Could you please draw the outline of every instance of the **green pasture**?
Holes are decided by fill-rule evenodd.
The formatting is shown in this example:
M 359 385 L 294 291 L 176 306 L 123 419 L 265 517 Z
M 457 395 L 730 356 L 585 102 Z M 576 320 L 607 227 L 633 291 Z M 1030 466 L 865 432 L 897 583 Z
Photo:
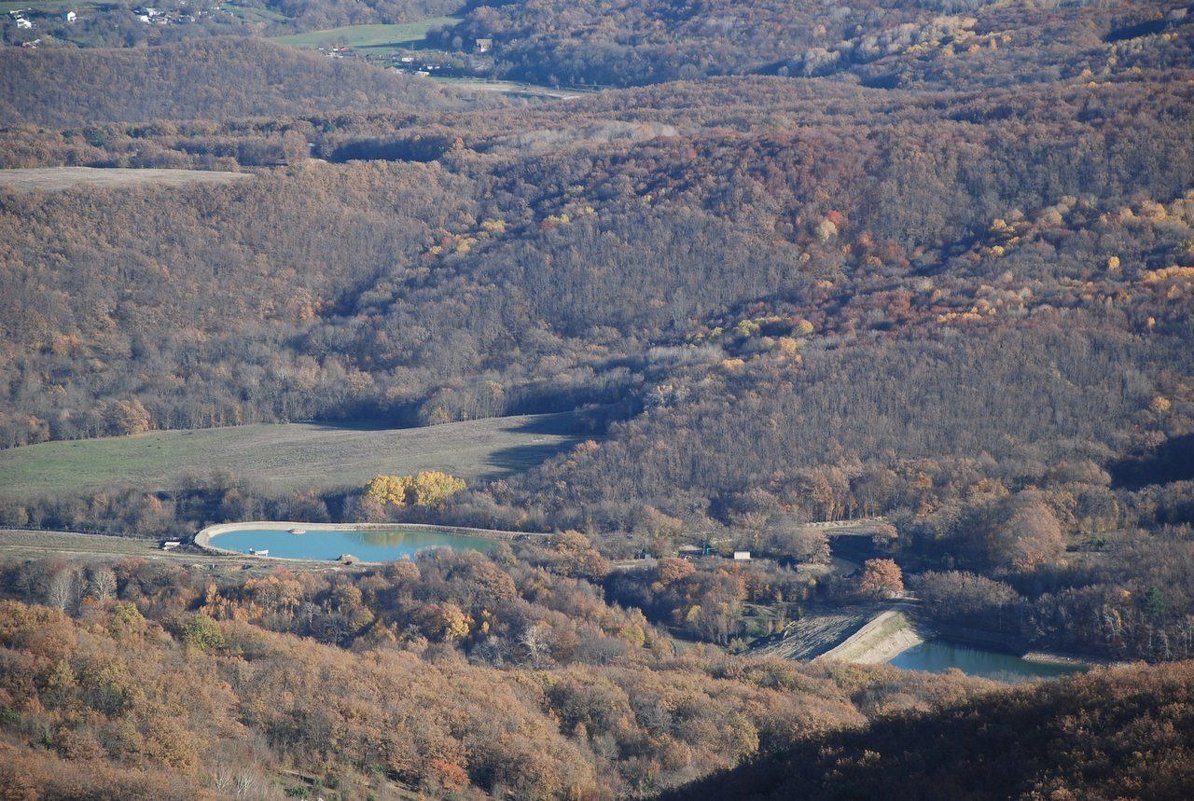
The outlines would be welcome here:
M 225 471 L 265 491 L 282 492 L 310 488 L 329 490 L 361 486 L 378 473 L 406 474 L 428 469 L 444 470 L 471 482 L 521 472 L 577 442 L 576 419 L 571 413 L 497 418 L 410 429 L 378 429 L 312 424 L 263 424 L 212 429 L 151 432 L 134 436 L 51 442 L 0 451 L 0 496 L 16 499 L 60 494 L 76 495 L 129 485 L 147 490 L 167 489 Z
M 276 37 L 270 40 L 280 44 L 307 49 L 338 47 L 351 47 L 355 49 L 366 49 L 372 52 L 414 47 L 425 41 L 430 30 L 457 24 L 461 18 L 449 17 L 437 17 L 404 24 L 375 24 L 357 25 Z

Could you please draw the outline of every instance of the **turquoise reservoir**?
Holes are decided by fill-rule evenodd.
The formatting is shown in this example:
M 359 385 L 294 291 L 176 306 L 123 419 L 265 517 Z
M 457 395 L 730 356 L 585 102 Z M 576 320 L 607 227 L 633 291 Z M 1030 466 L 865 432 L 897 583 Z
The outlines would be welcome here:
M 270 557 L 333 561 L 348 553 L 362 561 L 381 562 L 413 557 L 419 551 L 444 547 L 488 551 L 498 544 L 492 540 L 439 529 L 415 529 L 398 527 L 381 529 L 343 530 L 321 529 L 314 525 L 303 533 L 292 533 L 286 530 L 240 529 L 214 535 L 209 542 L 214 547 L 245 553 L 267 551 Z
M 967 674 L 1008 682 L 1020 682 L 1036 678 L 1054 678 L 1084 671 L 1078 666 L 1049 664 L 1027 661 L 1011 654 L 986 650 L 939 640 L 930 640 L 913 647 L 893 658 L 888 664 L 905 669 L 939 673 L 951 668 L 956 668 Z

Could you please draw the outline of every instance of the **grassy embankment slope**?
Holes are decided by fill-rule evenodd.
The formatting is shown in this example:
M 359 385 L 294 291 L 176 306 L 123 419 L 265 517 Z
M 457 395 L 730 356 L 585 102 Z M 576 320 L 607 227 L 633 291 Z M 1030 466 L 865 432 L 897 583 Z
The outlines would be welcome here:
M 82 493 L 114 486 L 137 486 L 152 490 L 180 486 L 186 477 L 224 470 L 252 480 L 266 490 L 282 492 L 314 487 L 324 491 L 362 485 L 378 473 L 407 473 L 425 469 L 441 469 L 470 481 L 525 469 L 576 442 L 573 415 L 557 414 L 485 419 L 424 428 L 379 430 L 310 424 L 253 425 L 191 431 L 158 431 L 134 436 L 44 443 L 0 452 L 0 496 L 19 498 L 52 493 L 67 485 Z

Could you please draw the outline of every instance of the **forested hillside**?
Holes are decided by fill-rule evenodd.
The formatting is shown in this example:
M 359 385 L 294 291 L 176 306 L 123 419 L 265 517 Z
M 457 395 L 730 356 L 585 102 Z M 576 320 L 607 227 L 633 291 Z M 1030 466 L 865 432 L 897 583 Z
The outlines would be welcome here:
M 729 75 L 835 76 L 877 87 L 957 87 L 970 83 L 987 87 L 1105 74 L 1130 66 L 1166 67 L 1188 65 L 1191 56 L 1185 6 L 1175 3 L 996 3 L 985 0 L 865 1 L 831 7 L 809 0 L 800 2 L 719 0 L 699 3 L 675 3 L 662 0 L 560 3 L 551 0 L 479 5 L 455 30 L 469 37 L 493 37 L 498 70 L 509 76 L 552 83 L 628 86 Z
M 365 431 L 568 411 L 567 449 L 484 455 L 462 479 L 398 457 L 374 478 L 279 489 L 180 447 L 167 484 L 37 482 L 0 500 L 0 526 L 185 539 L 207 523 L 252 520 L 418 522 L 555 533 L 483 553 L 442 551 L 397 564 L 286 571 L 181 549 L 147 560 L 35 559 L 0 540 L 0 783 L 24 797 L 93 797 L 604 798 L 660 795 L 867 797 L 1179 798 L 1190 796 L 1189 664 L 1132 668 L 1011 692 L 984 681 L 844 665 L 804 666 L 748 655 L 822 616 L 864 620 L 896 602 L 921 628 L 1104 662 L 1194 660 L 1194 66 L 1189 8 L 1175 2 L 1052 3 L 876 0 L 836 6 L 807 2 L 328 3 L 264 1 L 165 7 L 165 21 L 113 5 L 72 22 L 54 10 L 9 14 L 0 32 L 0 168 L 32 169 L 0 190 L 0 448 L 59 441 L 62 477 L 89 451 L 75 440 L 178 430 L 300 421 Z M 460 24 L 383 50 L 384 71 L 345 49 L 303 54 L 259 37 L 345 24 L 407 22 L 452 13 Z M 808 522 L 871 518 L 850 545 Z M 100 188 L 61 167 L 141 170 Z M 151 168 L 218 172 L 225 182 L 155 181 Z M 574 88 L 547 92 L 477 76 Z
M 1194 793 L 1194 772 L 1189 762 L 1189 739 L 1180 734 L 1194 725 L 1191 707 L 1191 666 L 1186 664 L 1151 670 L 1136 668 L 987 697 L 956 707 L 897 717 L 871 724 L 866 730 L 804 745 L 776 759 L 768 759 L 661 796 L 688 799 L 844 799 L 884 797 L 894 794 L 921 799 L 1050 799 L 1185 798 Z
M 909 94 L 897 108 L 873 112 L 869 92 L 831 118 L 798 85 L 774 80 L 742 91 L 800 127 L 776 120 L 735 133 L 711 126 L 712 106 L 691 108 L 707 90 L 713 102 L 732 86 L 687 87 L 676 105 L 658 104 L 650 124 L 600 98 L 570 105 L 573 114 L 497 112 L 463 116 L 320 116 L 249 125 L 106 126 L 13 139 L 12 164 L 113 162 L 129 166 L 248 166 L 293 158 L 291 169 L 232 186 L 171 190 L 15 196 L 5 202 L 6 242 L 20 265 L 5 274 L 12 311 L 4 317 L 21 376 L 6 385 L 29 400 L 10 407 L 9 443 L 133 430 L 104 416 L 103 405 L 135 401 L 148 411 L 148 427 L 182 427 L 315 416 L 390 415 L 414 403 L 402 419 L 457 419 L 610 399 L 606 387 L 649 387 L 701 373 L 726 384 L 784 381 L 837 352 L 868 353 L 939 338 L 977 351 L 1022 329 L 1084 329 L 1139 356 L 1144 377 L 1095 419 L 1078 411 L 1053 420 L 1017 407 L 990 411 L 991 421 L 1032 418 L 1048 428 L 1033 439 L 1072 438 L 1097 425 L 1104 440 L 1131 407 L 1166 391 L 1146 366 L 1170 359 L 1167 343 L 1182 342 L 1184 274 L 1157 272 L 1189 259 L 1186 187 L 1192 168 L 1189 118 L 1189 86 L 1139 82 L 1017 93 L 1031 123 L 989 115 L 1012 98 L 941 95 L 942 111 Z M 297 371 L 309 359 L 298 399 L 279 380 L 261 382 L 236 364 Z M 1025 343 L 1067 370 L 1066 338 Z M 374 155 L 373 164 L 303 162 L 307 143 L 328 160 Z M 187 388 L 193 371 L 220 370 L 227 377 L 202 383 L 204 398 Z M 1077 126 L 1057 119 L 1094 103 L 1102 110 Z M 982 362 L 947 344 L 942 356 L 974 369 Z M 325 398 L 320 372 L 352 375 Z M 1046 397 L 1005 392 L 996 404 L 1041 403 Z M 526 400 L 547 379 L 564 399 Z M 965 449 L 997 447 L 975 430 Z M 918 382 L 895 381 L 884 392 L 916 392 Z M 751 360 L 743 372 L 718 366 L 723 358 Z M 107 323 L 119 306 L 136 324 Z M 266 351 L 243 351 L 259 338 L 275 343 Z M 941 403 L 969 403 L 948 392 Z
M 0 781 L 7 790 L 43 798 L 400 798 L 404 789 L 430 797 L 548 799 L 642 797 L 756 756 L 783 753 L 795 743 L 859 724 L 885 711 L 958 702 L 995 685 L 957 677 L 943 680 L 887 668 L 831 670 L 732 658 L 698 649 L 683 655 L 637 612 L 605 605 L 592 583 L 566 575 L 570 559 L 546 570 L 506 550 L 493 560 L 479 554 L 443 552 L 365 572 L 332 574 L 278 572 L 250 577 L 136 561 L 82 565 L 58 560 L 1 566 L 0 641 L 5 655 L 0 671 Z
M 40 50 L 0 47 L 0 119 L 7 128 L 22 122 L 50 126 L 81 126 L 112 121 L 145 122 L 156 120 L 219 120 L 237 117 L 289 115 L 317 111 L 440 106 L 447 105 L 444 95 L 427 82 L 385 73 L 355 61 L 333 60 L 249 38 L 224 37 L 151 48 L 97 50 L 65 48 Z M 88 143 L 102 147 L 103 136 L 87 134 Z
M 96 81 L 136 64 L 159 97 L 90 91 L 93 104 L 68 93 L 20 101 L 45 120 L 87 120 L 87 126 L 3 131 L 8 166 L 100 165 L 254 170 L 253 179 L 221 186 L 12 193 L 3 198 L 3 374 L 0 427 L 5 445 L 153 430 L 311 419 L 406 425 L 588 407 L 596 439 L 520 478 L 470 488 L 439 510 L 371 512 L 519 529 L 586 528 L 610 553 L 667 550 L 679 530 L 716 531 L 739 543 L 769 537 L 776 520 L 890 514 L 901 531 L 896 554 L 910 569 L 986 576 L 1010 583 L 1021 601 L 1001 625 L 1023 640 L 1118 656 L 1170 659 L 1193 655 L 1189 569 L 1172 554 L 1188 545 L 1193 473 L 1149 467 L 1157 459 L 1189 463 L 1193 408 L 1189 310 L 1194 290 L 1194 106 L 1179 13 L 1154 18 L 1129 5 L 999 13 L 1057 34 L 1047 52 L 1068 65 L 1007 88 L 989 81 L 999 70 L 1033 64 L 1034 39 L 954 55 L 969 72 L 951 73 L 943 53 L 895 50 L 874 62 L 933 75 L 895 88 L 863 88 L 835 78 L 735 77 L 588 95 L 574 100 L 467 111 L 448 96 L 358 64 L 298 55 L 249 40 L 136 51 L 52 51 L 6 55 L 53 87 L 80 70 Z M 114 518 L 145 533 L 183 530 L 244 508 L 357 513 L 360 495 L 225 502 L 226 493 L 253 494 L 237 477 L 220 476 L 146 505 L 132 486 L 96 498 L 28 497 L 3 510 L 8 523 L 112 528 Z M 189 105 L 173 88 L 194 85 L 186 54 L 225 74 Z M 275 104 L 272 119 L 213 119 Z M 134 125 L 102 120 L 167 113 L 177 119 Z M 401 110 L 377 109 L 377 93 L 392 92 Z M 277 96 L 248 93 L 282 77 Z M 147 75 L 162 60 L 172 80 Z M 473 15 L 523 13 L 510 5 Z
M 413 791 L 425 797 L 549 799 L 670 797 L 715 798 L 853 798 L 905 793 L 918 798 L 1185 798 L 1191 790 L 1191 666 L 1133 667 L 1016 691 L 959 675 L 931 676 L 882 667 L 814 666 L 683 649 L 636 611 L 606 605 L 590 579 L 602 560 L 575 535 L 563 535 L 545 549 L 518 543 L 493 555 L 441 552 L 360 572 L 212 572 L 211 567 L 128 560 L 123 562 L 50 560 L 0 564 L 0 750 L 0 778 L 7 791 L 42 798 L 400 798 Z

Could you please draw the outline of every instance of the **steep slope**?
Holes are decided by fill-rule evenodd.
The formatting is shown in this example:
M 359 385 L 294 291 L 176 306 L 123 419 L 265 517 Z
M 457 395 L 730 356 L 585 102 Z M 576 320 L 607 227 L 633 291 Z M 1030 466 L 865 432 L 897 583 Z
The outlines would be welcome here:
M 934 800 L 1073 799 L 1096 801 L 1125 798 L 1184 799 L 1194 796 L 1194 664 L 1186 663 L 1154 668 L 1135 667 L 986 696 L 960 706 L 878 721 L 863 730 L 812 740 L 783 756 L 735 769 L 663 795 L 661 799 L 807 799 L 912 798 Z

